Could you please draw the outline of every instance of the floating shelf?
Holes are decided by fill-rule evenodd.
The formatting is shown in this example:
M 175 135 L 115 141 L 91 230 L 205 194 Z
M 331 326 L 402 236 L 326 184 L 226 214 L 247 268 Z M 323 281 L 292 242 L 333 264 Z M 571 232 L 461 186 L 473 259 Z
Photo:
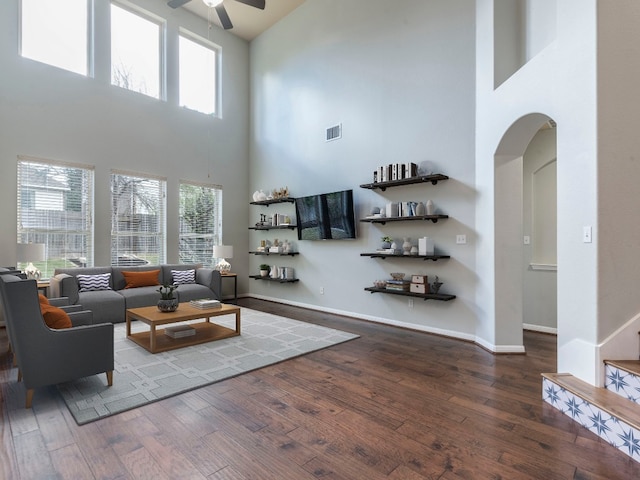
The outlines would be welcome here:
M 449 301 L 455 299 L 456 297 L 455 295 L 443 294 L 423 294 L 410 292 L 400 291 L 396 291 L 388 290 L 385 288 L 367 287 L 363 290 L 373 293 L 380 293 L 403 296 L 418 298 L 422 298 L 424 301 L 428 300 Z
M 431 175 L 424 175 L 397 180 L 364 184 L 360 185 L 361 188 L 371 189 L 373 190 L 380 189 L 384 192 L 387 188 L 406 185 L 424 183 L 430 183 L 435 186 L 440 181 L 449 179 L 448 176 L 441 174 L 433 174 Z
M 436 224 L 439 219 L 446 219 L 450 217 L 447 215 L 417 215 L 415 216 L 393 217 L 386 217 L 364 218 L 360 219 L 360 222 L 374 223 L 385 224 L 388 222 L 407 221 L 420 221 L 429 220 Z
M 376 252 L 374 253 L 361 253 L 360 256 L 364 256 L 374 258 L 380 258 L 384 259 L 389 258 L 405 258 L 416 259 L 431 260 L 436 261 L 440 259 L 448 259 L 451 257 L 448 255 L 413 255 L 393 254 Z
M 294 279 L 281 279 L 268 277 L 264 277 L 260 275 L 250 275 L 249 278 L 252 278 L 256 280 L 268 281 L 280 283 L 292 283 L 297 282 L 300 280 L 296 278 Z
M 258 255 L 263 255 L 267 256 L 271 255 L 278 256 L 294 256 L 299 254 L 299 252 L 278 253 L 272 252 L 252 251 L 250 251 L 249 254 Z
M 256 201 L 250 202 L 251 205 L 258 205 L 267 206 L 267 207 L 272 204 L 285 203 L 293 203 L 295 202 L 295 198 L 289 197 L 285 198 L 275 199 L 268 200 Z
M 249 230 L 275 230 L 279 229 L 281 230 L 288 229 L 293 230 L 297 228 L 297 225 L 293 224 L 289 225 L 265 226 L 261 226 L 249 227 L 248 226 Z

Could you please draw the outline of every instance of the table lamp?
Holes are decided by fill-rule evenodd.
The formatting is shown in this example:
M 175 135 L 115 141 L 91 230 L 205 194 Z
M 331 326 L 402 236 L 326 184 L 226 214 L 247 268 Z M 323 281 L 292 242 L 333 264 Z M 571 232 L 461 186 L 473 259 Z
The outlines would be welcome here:
M 233 246 L 223 245 L 213 246 L 213 257 L 220 259 L 218 263 L 215 268 L 217 270 L 222 274 L 228 274 L 231 270 L 231 266 L 226 259 L 229 258 L 233 258 Z
M 46 260 L 45 251 L 45 244 L 41 243 L 17 243 L 17 260 L 22 263 L 24 262 L 28 262 L 27 267 L 23 270 L 29 279 L 34 279 L 39 280 L 41 276 L 41 272 L 34 266 L 32 262 L 42 261 Z

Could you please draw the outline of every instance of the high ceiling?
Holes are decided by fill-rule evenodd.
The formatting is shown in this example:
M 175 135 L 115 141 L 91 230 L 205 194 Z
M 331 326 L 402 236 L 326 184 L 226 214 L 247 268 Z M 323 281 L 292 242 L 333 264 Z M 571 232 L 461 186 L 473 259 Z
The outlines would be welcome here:
M 270 27 L 303 3 L 305 0 L 266 0 L 266 8 L 262 10 L 243 4 L 234 0 L 224 0 L 224 6 L 235 28 L 228 31 L 249 41 L 251 40 Z M 209 8 L 200 0 L 192 0 L 181 8 L 185 8 L 203 18 L 208 20 L 209 16 Z M 210 16 L 212 23 L 221 26 L 219 19 L 214 9 L 211 9 Z

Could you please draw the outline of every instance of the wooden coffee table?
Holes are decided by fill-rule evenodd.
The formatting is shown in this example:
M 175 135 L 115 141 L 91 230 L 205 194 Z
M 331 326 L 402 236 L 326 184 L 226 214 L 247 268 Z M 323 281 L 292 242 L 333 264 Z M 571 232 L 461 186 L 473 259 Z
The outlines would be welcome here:
M 240 334 L 241 327 L 240 306 L 224 304 L 219 308 L 202 309 L 194 307 L 187 303 L 180 303 L 178 309 L 174 312 L 161 312 L 154 306 L 126 309 L 126 337 L 152 353 L 156 353 L 241 335 Z M 172 324 L 202 318 L 206 321 L 188 324 L 196 330 L 195 335 L 181 338 L 172 338 L 164 334 L 164 329 L 158 329 L 157 326 Z M 212 317 L 235 314 L 235 330 L 209 322 Z M 131 320 L 138 320 L 150 326 L 150 331 L 131 333 Z

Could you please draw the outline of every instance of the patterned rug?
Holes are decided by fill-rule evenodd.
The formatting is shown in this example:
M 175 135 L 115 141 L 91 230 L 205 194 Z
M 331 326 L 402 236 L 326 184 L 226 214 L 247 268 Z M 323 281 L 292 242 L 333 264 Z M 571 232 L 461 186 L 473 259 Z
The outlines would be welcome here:
M 150 353 L 126 338 L 125 324 L 116 324 L 114 331 L 115 366 L 113 387 L 106 387 L 106 375 L 97 375 L 58 385 L 58 389 L 76 421 L 80 425 L 247 372 L 288 359 L 344 342 L 359 337 L 353 334 L 249 309 L 241 308 L 241 336 L 221 340 L 156 354 Z M 234 329 L 235 315 L 225 315 L 211 320 Z M 132 332 L 148 330 L 146 325 L 136 322 L 132 323 Z

